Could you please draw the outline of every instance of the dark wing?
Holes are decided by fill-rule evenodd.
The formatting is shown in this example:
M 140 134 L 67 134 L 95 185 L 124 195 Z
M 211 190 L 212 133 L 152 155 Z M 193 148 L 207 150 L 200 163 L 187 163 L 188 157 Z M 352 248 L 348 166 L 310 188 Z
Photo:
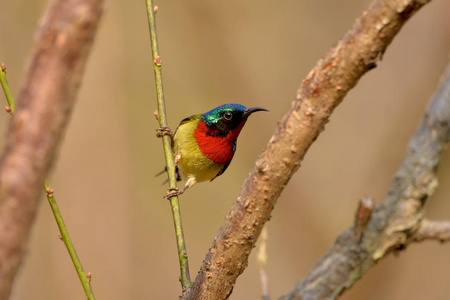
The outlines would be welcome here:
M 210 180 L 212 181 L 216 178 L 224 173 L 228 167 L 230 163 L 226 164 L 219 170 L 219 171 L 217 175 L 213 178 Z
M 189 117 L 183 119 L 178 126 L 177 129 L 182 125 L 189 122 L 193 120 L 200 119 L 202 118 L 202 115 L 200 114 L 196 115 L 193 115 Z M 177 130 L 175 130 L 174 135 L 175 135 Z

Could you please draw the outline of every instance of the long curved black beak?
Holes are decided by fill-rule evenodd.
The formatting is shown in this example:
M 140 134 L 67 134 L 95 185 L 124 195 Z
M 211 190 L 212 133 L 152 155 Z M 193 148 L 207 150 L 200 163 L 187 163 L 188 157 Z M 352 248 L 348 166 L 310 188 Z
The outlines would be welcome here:
M 244 117 L 248 117 L 251 114 L 258 111 L 268 111 L 267 109 L 259 107 L 251 107 L 253 108 L 249 108 L 245 109 L 242 116 Z

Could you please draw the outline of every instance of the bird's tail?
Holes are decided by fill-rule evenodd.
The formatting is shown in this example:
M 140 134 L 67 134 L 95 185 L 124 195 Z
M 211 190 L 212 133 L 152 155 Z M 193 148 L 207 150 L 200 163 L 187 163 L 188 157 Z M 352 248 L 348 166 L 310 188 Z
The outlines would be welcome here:
M 175 167 L 176 175 L 176 179 L 177 181 L 181 181 L 182 180 L 180 172 L 178 166 Z M 155 175 L 155 177 L 157 177 L 165 173 L 166 171 L 167 173 L 167 165 L 163 170 Z M 168 179 L 167 179 L 162 183 L 165 184 L 168 182 Z

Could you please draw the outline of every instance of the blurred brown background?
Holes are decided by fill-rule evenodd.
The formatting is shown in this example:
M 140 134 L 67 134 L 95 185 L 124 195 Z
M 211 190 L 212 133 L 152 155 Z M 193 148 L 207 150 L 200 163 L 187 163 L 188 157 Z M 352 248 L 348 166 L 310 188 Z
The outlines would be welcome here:
M 93 286 L 97 299 L 176 299 L 180 292 L 179 275 L 174 233 L 169 204 L 161 197 L 165 192 L 164 177 L 154 178 L 164 165 L 161 141 L 155 138 L 156 122 L 152 114 L 156 106 L 147 21 L 144 1 L 108 1 L 72 119 L 50 181 L 85 270 L 93 273 Z M 366 0 L 330 1 L 172 1 L 157 1 L 158 9 L 157 20 L 169 122 L 173 129 L 186 116 L 207 111 L 223 103 L 236 102 L 249 106 L 261 106 L 271 110 L 251 117 L 239 139 L 237 154 L 226 173 L 215 181 L 198 185 L 180 198 L 192 276 L 196 275 L 204 257 L 256 158 L 265 146 L 281 116 L 288 110 L 301 82 L 315 63 L 351 26 L 370 2 Z M 450 1 L 436 0 L 426 6 L 405 26 L 389 48 L 378 68 L 368 73 L 337 109 L 326 129 L 310 149 L 300 169 L 281 196 L 269 223 L 268 266 L 271 293 L 274 299 L 291 289 L 330 247 L 338 234 L 351 225 L 358 198 L 371 194 L 379 203 L 383 199 L 400 162 L 409 138 L 414 131 L 448 61 L 450 44 Z M 341 299 L 450 299 L 450 245 L 427 242 L 409 248 L 398 256 L 391 255 L 384 259 L 350 290 Z M 28 256 L 17 279 L 13 299 L 84 299 L 84 294 L 63 243 L 57 237 L 57 227 L 43 195 L 40 209 L 33 232 Z M 7 64 L 9 82 L 16 96 L 32 45 L 33 33 L 47 1 L 0 0 L 0 60 Z M 427 215 L 434 219 L 450 219 L 450 160 L 447 152 L 439 171 L 440 187 L 426 205 Z M 260 287 L 254 252 L 248 267 L 238 281 L 231 299 L 260 299 Z M 9 116 L 0 112 L 0 147 L 3 143 Z

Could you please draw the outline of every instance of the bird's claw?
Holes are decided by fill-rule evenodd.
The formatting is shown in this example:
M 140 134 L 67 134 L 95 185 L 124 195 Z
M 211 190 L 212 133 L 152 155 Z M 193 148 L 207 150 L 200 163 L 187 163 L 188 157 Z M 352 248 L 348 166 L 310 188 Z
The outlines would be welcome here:
M 174 187 L 169 187 L 167 192 L 165 196 L 163 198 L 170 200 L 170 198 L 180 195 L 184 193 L 185 189 L 181 189 Z
M 161 127 L 156 129 L 156 136 L 159 138 L 164 137 L 162 136 L 167 135 L 173 138 L 173 131 L 168 127 Z

